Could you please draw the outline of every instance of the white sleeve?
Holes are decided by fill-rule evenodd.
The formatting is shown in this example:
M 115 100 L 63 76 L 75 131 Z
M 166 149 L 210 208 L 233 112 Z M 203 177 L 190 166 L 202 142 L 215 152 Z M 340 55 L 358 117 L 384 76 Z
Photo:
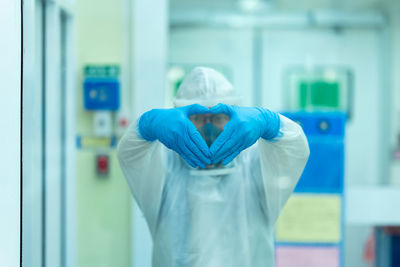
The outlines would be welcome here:
M 127 131 L 119 142 L 118 149 L 118 155 L 119 163 L 134 197 L 145 217 L 150 229 L 151 233 L 154 233 L 155 226 L 160 208 L 162 195 L 166 173 L 165 147 L 158 141 L 149 142 L 143 139 L 138 132 L 137 127 L 137 123 L 133 123 L 129 127 Z
M 268 141 L 261 138 L 258 142 L 260 164 L 261 166 L 262 181 L 264 188 L 265 203 L 262 204 L 266 210 L 270 223 L 275 223 L 281 211 L 294 189 L 300 177 L 309 157 L 309 149 L 307 140 L 301 127 L 296 123 L 285 117 L 280 115 L 281 124 L 279 137 L 271 141 Z

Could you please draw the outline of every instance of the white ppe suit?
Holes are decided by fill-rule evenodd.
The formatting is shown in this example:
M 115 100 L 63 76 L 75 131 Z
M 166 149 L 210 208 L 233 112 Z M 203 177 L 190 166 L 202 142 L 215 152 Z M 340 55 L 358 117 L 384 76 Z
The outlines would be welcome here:
M 280 114 L 280 135 L 270 142 L 261 138 L 252 146 L 240 153 L 234 160 L 235 172 L 226 175 L 218 176 L 197 175 L 189 173 L 192 168 L 175 152 L 167 148 L 157 140 L 152 142 L 144 140 L 138 132 L 136 123 L 131 125 L 119 143 L 118 150 L 119 161 L 132 193 L 145 217 L 150 230 L 153 242 L 153 267 L 274 267 L 274 225 L 283 207 L 290 196 L 301 174 L 309 156 L 308 144 L 301 127 Z

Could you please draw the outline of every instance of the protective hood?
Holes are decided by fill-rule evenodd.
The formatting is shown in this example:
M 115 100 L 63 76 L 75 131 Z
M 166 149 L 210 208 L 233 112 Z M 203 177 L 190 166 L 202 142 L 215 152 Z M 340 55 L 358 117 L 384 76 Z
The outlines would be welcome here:
M 174 103 L 176 107 L 184 106 L 194 104 L 199 104 L 207 107 L 211 107 L 219 103 L 222 103 L 232 105 L 239 105 L 241 98 L 236 92 L 231 84 L 222 74 L 211 68 L 200 67 L 196 67 L 183 81 L 178 90 Z

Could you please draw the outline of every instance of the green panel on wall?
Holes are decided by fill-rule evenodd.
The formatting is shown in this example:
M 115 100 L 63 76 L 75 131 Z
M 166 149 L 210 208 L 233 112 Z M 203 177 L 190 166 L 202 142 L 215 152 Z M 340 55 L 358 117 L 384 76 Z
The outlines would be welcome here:
M 339 84 L 337 82 L 317 81 L 301 81 L 299 84 L 299 94 L 300 108 L 316 108 L 314 107 L 323 108 L 331 108 L 338 109 L 340 106 Z

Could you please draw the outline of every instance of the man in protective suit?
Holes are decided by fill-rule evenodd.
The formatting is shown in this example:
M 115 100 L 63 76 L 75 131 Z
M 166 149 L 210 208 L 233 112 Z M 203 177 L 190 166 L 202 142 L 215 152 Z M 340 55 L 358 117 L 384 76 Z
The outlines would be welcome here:
M 300 126 L 282 115 L 264 108 L 246 107 L 239 106 L 240 99 L 230 83 L 219 73 L 212 69 L 197 67 L 185 79 L 179 88 L 175 102 L 175 108 L 150 110 L 142 115 L 137 122 L 132 124 L 119 143 L 118 150 L 119 161 L 132 193 L 143 213 L 149 227 L 154 245 L 153 250 L 153 267 L 274 267 L 274 225 L 282 209 L 292 192 L 307 162 L 309 151 L 307 140 Z

